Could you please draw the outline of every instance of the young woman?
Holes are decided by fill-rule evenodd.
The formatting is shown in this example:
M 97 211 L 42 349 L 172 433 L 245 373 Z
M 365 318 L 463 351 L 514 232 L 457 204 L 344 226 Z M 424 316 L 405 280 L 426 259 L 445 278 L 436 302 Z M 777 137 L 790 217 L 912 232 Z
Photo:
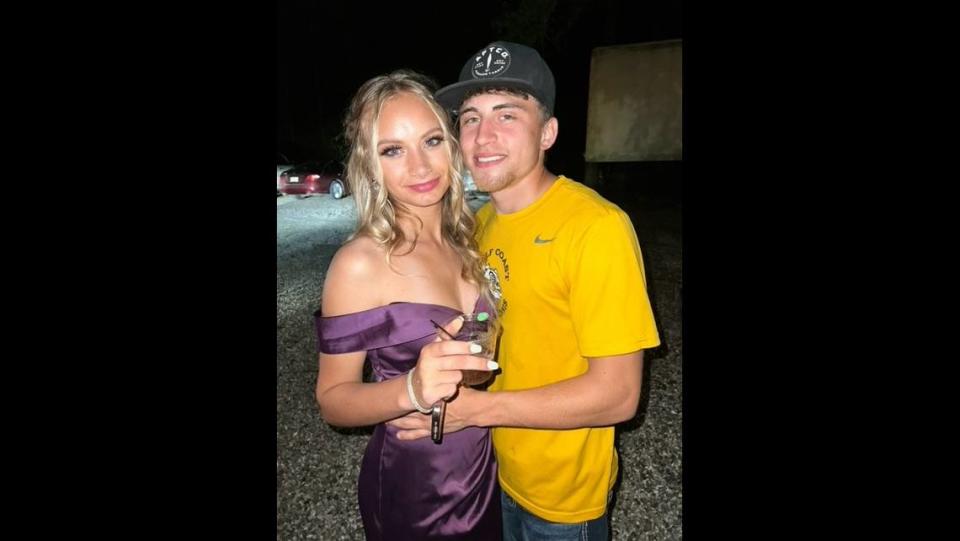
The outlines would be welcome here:
M 493 310 L 473 234 L 474 221 L 463 195 L 460 148 L 450 131 L 448 115 L 432 96 L 433 82 L 413 72 L 400 71 L 368 80 L 355 94 L 344 121 L 350 152 L 346 171 L 358 208 L 359 228 L 331 261 L 324 286 L 321 310 L 316 315 L 320 355 L 316 394 L 322 416 L 328 423 L 339 426 L 377 425 L 363 457 L 359 479 L 359 503 L 367 539 L 501 539 L 500 497 L 495 462 L 488 429 L 470 428 L 446 435 L 439 446 L 430 439 L 399 441 L 385 422 L 418 410 L 428 413 L 432 405 L 455 396 L 463 370 L 495 370 L 496 363 L 474 354 L 479 348 L 467 342 L 440 339 L 434 322 L 456 335 L 461 315 Z M 363 382 L 364 360 L 370 361 L 375 382 Z

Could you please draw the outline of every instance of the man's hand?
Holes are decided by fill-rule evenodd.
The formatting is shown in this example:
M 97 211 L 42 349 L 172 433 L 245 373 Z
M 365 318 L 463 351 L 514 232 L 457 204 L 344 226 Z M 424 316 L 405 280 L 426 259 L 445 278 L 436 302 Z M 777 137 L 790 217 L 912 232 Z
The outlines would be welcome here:
M 447 403 L 443 430 L 444 434 L 450 434 L 472 425 L 464 417 L 465 413 L 481 399 L 488 393 L 465 388 L 460 388 L 455 398 Z M 430 416 L 424 415 L 414 412 L 390 421 L 386 424 L 398 428 L 397 438 L 405 441 L 414 440 L 430 436 L 431 420 Z
M 417 412 L 413 412 L 406 415 L 387 422 L 386 424 L 394 427 L 398 429 L 397 435 L 397 439 L 406 441 L 419 439 L 430 436 L 431 432 L 431 417 Z M 444 422 L 444 434 L 448 432 L 446 422 Z M 446 409 L 449 415 L 449 402 Z

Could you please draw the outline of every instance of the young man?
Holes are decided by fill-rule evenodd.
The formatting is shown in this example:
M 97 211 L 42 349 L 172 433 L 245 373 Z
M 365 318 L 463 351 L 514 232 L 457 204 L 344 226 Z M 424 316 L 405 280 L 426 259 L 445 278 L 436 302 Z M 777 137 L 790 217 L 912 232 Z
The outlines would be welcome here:
M 503 500 L 504 540 L 515 539 L 607 539 L 607 509 L 618 468 L 613 425 L 631 419 L 636 413 L 641 387 L 643 350 L 660 344 L 647 294 L 641 253 L 630 219 L 622 210 L 583 185 L 545 169 L 545 153 L 558 137 L 558 121 L 553 115 L 555 84 L 551 70 L 533 48 L 498 40 L 468 59 L 457 82 L 436 93 L 440 103 L 456 112 L 464 159 L 479 189 L 490 193 L 492 200 L 477 212 L 479 244 L 487 265 L 485 275 L 495 283 L 503 326 L 498 360 L 502 370 L 486 393 L 463 387 L 447 407 L 444 431 L 448 433 L 469 426 L 492 427 Z M 427 436 L 425 420 L 408 416 L 393 423 L 407 429 L 397 437 L 411 439 Z

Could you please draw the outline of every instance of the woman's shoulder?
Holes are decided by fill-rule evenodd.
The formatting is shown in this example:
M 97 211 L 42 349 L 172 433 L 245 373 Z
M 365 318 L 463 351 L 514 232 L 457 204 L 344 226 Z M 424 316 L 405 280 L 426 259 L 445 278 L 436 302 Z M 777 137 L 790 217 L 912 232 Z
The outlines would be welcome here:
M 343 245 L 335 254 L 327 270 L 323 291 L 323 310 L 325 314 L 349 313 L 380 306 L 383 298 L 382 289 L 376 285 L 382 282 L 384 273 L 387 269 L 384 250 L 374 240 L 367 237 L 357 237 Z
M 362 236 L 350 240 L 339 248 L 335 254 L 330 266 L 330 271 L 341 271 L 351 275 L 362 277 L 377 273 L 386 266 L 385 250 L 370 237 Z

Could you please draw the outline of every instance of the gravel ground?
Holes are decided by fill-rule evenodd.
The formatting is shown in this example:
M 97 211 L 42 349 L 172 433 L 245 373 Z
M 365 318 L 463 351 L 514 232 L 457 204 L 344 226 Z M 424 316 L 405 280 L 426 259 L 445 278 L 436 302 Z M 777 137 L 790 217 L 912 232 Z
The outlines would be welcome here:
M 278 198 L 277 219 L 277 468 L 278 540 L 363 540 L 357 501 L 356 487 L 360 459 L 371 429 L 334 429 L 320 420 L 313 393 L 317 368 L 312 313 L 318 307 L 326 268 L 340 243 L 353 228 L 355 212 L 352 197 L 337 201 L 325 195 L 306 199 Z M 633 219 L 644 254 L 648 284 L 663 342 L 660 347 L 647 353 L 643 399 L 637 417 L 617 428 L 622 477 L 611 517 L 614 540 L 677 540 L 682 539 L 681 444 L 682 329 L 680 315 L 680 287 L 682 283 L 681 206 L 670 200 L 642 200 L 634 196 L 603 192 L 627 211 Z

